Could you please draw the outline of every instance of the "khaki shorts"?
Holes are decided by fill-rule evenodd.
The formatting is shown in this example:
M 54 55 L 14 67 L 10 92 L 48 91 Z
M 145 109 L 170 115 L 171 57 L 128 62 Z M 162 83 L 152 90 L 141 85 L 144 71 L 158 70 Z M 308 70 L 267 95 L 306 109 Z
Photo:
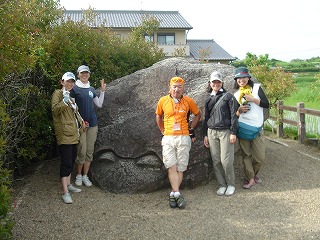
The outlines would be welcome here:
M 89 127 L 85 132 L 81 133 L 80 138 L 80 140 L 77 146 L 77 156 L 76 163 L 79 164 L 84 164 L 86 160 L 87 161 L 92 162 L 93 158 L 94 146 L 97 138 L 98 126 L 94 127 Z
M 164 165 L 167 169 L 175 165 L 176 165 L 178 171 L 182 172 L 187 170 L 187 168 L 189 160 L 189 153 L 191 146 L 191 140 L 189 136 L 164 136 L 162 139 L 162 147 L 163 161 Z

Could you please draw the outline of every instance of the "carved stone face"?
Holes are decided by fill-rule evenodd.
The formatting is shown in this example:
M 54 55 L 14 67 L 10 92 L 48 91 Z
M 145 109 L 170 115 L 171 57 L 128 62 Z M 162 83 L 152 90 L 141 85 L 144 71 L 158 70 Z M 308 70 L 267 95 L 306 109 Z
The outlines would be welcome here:
M 209 75 L 219 67 L 225 76 L 229 75 L 230 81 L 234 82 L 232 77 L 233 67 L 221 64 L 208 64 L 194 63 L 190 64 L 187 60 L 179 58 L 172 58 L 160 62 L 150 67 L 114 81 L 108 84 L 105 94 L 105 100 L 102 108 L 97 110 L 97 114 L 99 125 L 98 135 L 95 147 L 94 160 L 91 165 L 90 173 L 95 184 L 101 188 L 116 193 L 123 193 L 150 192 L 168 185 L 167 172 L 162 163 L 162 148 L 161 143 L 162 135 L 156 124 L 155 109 L 160 98 L 168 93 L 168 80 L 174 76 L 181 75 L 185 81 L 184 88 L 185 94 L 193 98 L 202 112 L 203 117 L 204 103 L 208 96 L 207 89 L 207 80 Z M 191 146 L 188 170 L 184 174 L 183 186 L 193 187 L 208 180 L 213 174 L 209 150 L 203 146 L 202 125 L 202 119 L 195 131 L 197 142 Z

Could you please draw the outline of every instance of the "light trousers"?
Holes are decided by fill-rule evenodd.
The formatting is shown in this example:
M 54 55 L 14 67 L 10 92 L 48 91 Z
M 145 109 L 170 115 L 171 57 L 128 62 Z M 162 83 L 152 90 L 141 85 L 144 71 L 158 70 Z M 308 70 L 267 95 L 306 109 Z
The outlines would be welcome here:
M 77 156 L 76 163 L 79 164 L 84 164 L 86 160 L 87 161 L 92 162 L 93 158 L 94 147 L 97 137 L 98 130 L 98 126 L 94 126 L 96 127 L 88 127 L 86 131 L 81 133 L 78 145 L 77 146 Z
M 165 166 L 167 169 L 175 165 L 176 165 L 177 169 L 177 171 L 182 172 L 186 171 L 188 166 L 189 160 L 189 154 L 191 146 L 191 139 L 189 135 L 185 136 L 163 136 L 162 141 L 162 146 L 163 162 Z
M 210 147 L 211 159 L 212 157 L 215 175 L 220 186 L 220 187 L 235 186 L 234 160 L 234 144 L 230 143 L 230 129 L 215 130 L 217 129 L 208 129 L 207 136 L 208 134 L 208 139 Z

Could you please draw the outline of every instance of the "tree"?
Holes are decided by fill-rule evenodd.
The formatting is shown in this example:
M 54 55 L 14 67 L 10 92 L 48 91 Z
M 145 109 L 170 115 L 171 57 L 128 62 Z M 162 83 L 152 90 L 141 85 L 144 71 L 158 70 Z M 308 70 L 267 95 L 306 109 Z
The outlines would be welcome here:
M 269 55 L 267 54 L 261 55 L 260 54 L 258 58 L 256 55 L 249 52 L 246 55 L 245 61 L 245 65 L 248 67 L 255 66 L 269 66 L 270 64 Z
M 92 84 L 103 78 L 109 81 L 149 66 L 158 61 L 165 55 L 154 43 L 148 43 L 141 37 L 141 32 L 150 34 L 157 25 L 152 19 L 144 25 L 133 30 L 133 36 L 140 36 L 123 41 L 111 33 L 109 29 L 102 27 L 95 29 L 88 27 L 87 22 L 76 23 L 62 20 L 62 9 L 58 7 L 59 1 L 49 0 L 35 0 L 31 1 L 17 0 L 2 0 L 0 4 L 0 15 L 1 19 L 0 26 L 0 70 L 2 74 L 0 80 L 0 179 L 7 182 L 0 184 L 0 239 L 10 239 L 12 224 L 8 216 L 11 201 L 8 178 L 11 173 L 8 169 L 20 171 L 32 161 L 42 160 L 52 154 L 54 142 L 52 127 L 50 96 L 62 75 L 66 71 L 74 71 L 85 60 L 93 71 L 92 78 Z M 86 21 L 90 21 L 90 9 L 88 9 Z
M 63 20 L 51 30 L 46 42 L 39 51 L 39 59 L 38 63 L 43 69 L 48 78 L 52 79 L 52 84 L 56 85 L 58 80 L 64 72 L 69 71 L 75 72 L 78 66 L 85 62 L 89 65 L 92 72 L 90 83 L 95 87 L 99 86 L 99 81 L 103 78 L 108 82 L 149 66 L 156 62 L 163 57 L 163 53 L 154 42 L 145 42 L 144 34 L 151 34 L 156 30 L 158 26 L 153 18 L 144 18 L 142 25 L 134 28 L 127 39 L 121 39 L 114 33 L 102 25 L 95 29 L 89 26 L 94 14 L 92 9 L 85 10 L 85 16 L 83 20 L 79 22 L 75 22 L 68 20 Z
M 248 52 L 247 51 L 245 59 L 241 60 L 237 59 L 239 60 L 232 62 L 232 65 L 235 67 L 246 66 L 248 67 L 260 65 L 275 66 L 277 65 L 278 60 L 272 59 L 270 61 L 269 56 L 270 55 L 266 54 L 257 56 L 258 55 Z
M 13 0 L 3 0 L 0 4 L 0 16 L 1 20 L 0 25 L 0 66 L 1 78 L 13 73 L 19 74 L 32 66 L 35 62 L 36 56 L 32 54 L 41 39 L 42 34 L 47 31 L 50 24 L 58 19 L 61 12 L 58 8 L 57 2 L 52 0 L 37 0 L 33 1 Z
M 211 49 L 209 48 L 211 47 L 208 47 L 204 49 L 200 49 L 199 51 L 200 57 L 200 61 L 203 62 L 208 62 L 208 58 L 212 53 Z
M 146 41 L 145 36 L 149 36 L 149 39 L 153 39 L 154 34 L 159 28 L 159 21 L 153 17 L 148 15 L 143 16 L 142 24 L 132 29 L 132 32 L 130 33 L 128 38 L 123 40 L 123 49 L 120 50 L 125 59 L 130 61 L 126 67 L 130 69 L 130 73 L 150 66 L 156 62 L 164 58 L 165 55 L 162 49 L 159 48 L 156 41 Z
M 290 94 L 294 92 L 295 88 L 294 84 L 294 80 L 291 73 L 285 72 L 281 67 L 277 67 L 271 68 L 266 65 L 257 65 L 249 67 L 250 73 L 257 79 L 259 83 L 261 83 L 270 102 L 273 107 L 277 101 L 277 100 L 281 100 L 287 98 Z
M 273 66 L 277 60 L 270 60 L 268 54 L 258 56 L 249 52 L 248 52 L 245 59 L 232 63 L 236 67 L 245 66 L 249 68 L 251 74 L 256 78 L 259 83 L 261 83 L 270 102 L 273 106 L 278 100 L 282 100 L 288 97 L 293 92 L 295 88 L 294 84 L 294 80 L 291 73 L 285 72 L 283 68 L 279 66 Z
M 34 65 L 38 57 L 33 54 L 35 50 L 41 43 L 43 33 L 49 30 L 51 24 L 59 18 L 59 10 L 57 7 L 58 2 L 51 0 L 36 0 L 32 1 L 14 0 L 4 0 L 0 2 L 0 70 L 1 74 L 0 81 L 0 178 L 0 239 L 10 239 L 13 224 L 12 220 L 8 214 L 11 208 L 11 199 L 10 179 L 12 172 L 6 169 L 17 167 L 19 157 L 25 154 L 25 150 L 21 144 L 27 137 L 35 137 L 28 134 L 25 128 L 28 116 L 32 111 L 32 107 L 30 107 L 30 98 L 31 94 L 40 98 L 39 89 L 32 84 L 27 74 Z M 34 138 L 31 142 L 28 155 L 34 150 L 34 145 L 39 142 Z M 38 111 L 43 110 L 38 107 Z M 41 119 L 36 119 L 41 122 Z
M 181 44 L 180 42 L 179 48 L 175 48 L 173 53 L 172 54 L 173 57 L 186 57 L 187 55 L 186 51 L 186 47 L 181 45 Z

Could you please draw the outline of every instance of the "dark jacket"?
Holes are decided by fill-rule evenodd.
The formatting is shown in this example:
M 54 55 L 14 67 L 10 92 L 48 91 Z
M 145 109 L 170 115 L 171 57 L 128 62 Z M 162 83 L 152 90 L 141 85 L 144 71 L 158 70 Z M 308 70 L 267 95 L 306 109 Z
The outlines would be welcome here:
M 231 134 L 236 134 L 237 130 L 238 123 L 238 119 L 236 115 L 239 105 L 237 101 L 233 95 L 229 93 L 225 92 L 221 92 L 219 91 L 216 95 L 212 95 L 206 100 L 205 105 L 205 117 L 203 125 L 203 136 L 207 136 L 207 128 L 214 129 L 230 129 Z M 223 94 L 227 94 L 217 106 L 212 115 L 210 113 L 216 103 L 223 95 Z

